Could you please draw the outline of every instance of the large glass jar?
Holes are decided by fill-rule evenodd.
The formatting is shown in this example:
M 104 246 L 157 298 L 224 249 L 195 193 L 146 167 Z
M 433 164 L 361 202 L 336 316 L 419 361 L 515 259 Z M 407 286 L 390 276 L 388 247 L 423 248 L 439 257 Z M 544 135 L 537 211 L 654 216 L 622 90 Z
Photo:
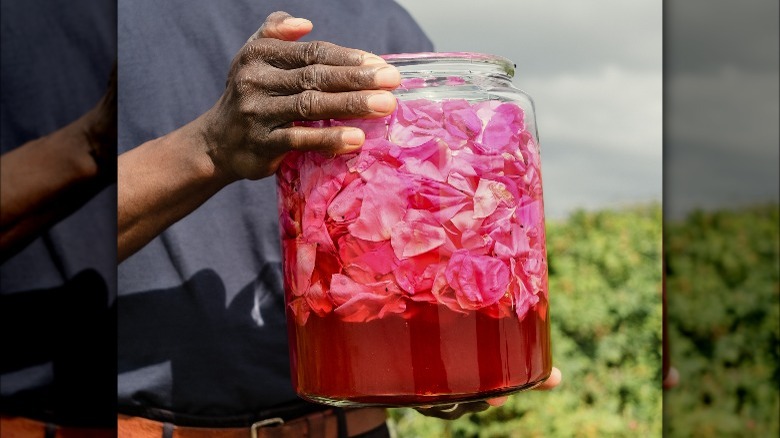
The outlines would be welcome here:
M 348 125 L 363 128 L 367 139 L 359 153 L 330 157 L 315 153 L 289 153 L 277 174 L 292 378 L 300 397 L 337 406 L 372 405 L 397 406 L 432 405 L 484 399 L 534 387 L 547 379 L 551 370 L 547 267 L 539 150 L 532 100 L 511 84 L 515 66 L 503 57 L 471 53 L 422 53 L 385 56 L 402 73 L 402 85 L 394 92 L 399 104 L 393 115 L 381 119 L 315 122 L 311 126 Z

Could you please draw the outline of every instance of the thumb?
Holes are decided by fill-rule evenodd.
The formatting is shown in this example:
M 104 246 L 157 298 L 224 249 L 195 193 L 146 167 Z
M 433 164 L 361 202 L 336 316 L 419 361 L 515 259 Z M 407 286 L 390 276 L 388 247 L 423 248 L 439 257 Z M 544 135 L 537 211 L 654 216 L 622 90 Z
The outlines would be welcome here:
M 247 41 L 247 43 L 259 38 L 273 38 L 288 41 L 295 41 L 312 31 L 313 26 L 310 20 L 302 18 L 296 18 L 285 12 L 281 11 L 277 11 L 269 15 L 261 26 Z

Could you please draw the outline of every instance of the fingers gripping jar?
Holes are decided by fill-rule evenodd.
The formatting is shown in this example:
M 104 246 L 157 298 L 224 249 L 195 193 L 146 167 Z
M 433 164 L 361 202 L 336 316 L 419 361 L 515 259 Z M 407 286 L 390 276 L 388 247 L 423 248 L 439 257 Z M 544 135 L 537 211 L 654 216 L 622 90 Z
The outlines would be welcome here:
M 366 132 L 366 142 L 359 152 L 330 158 L 317 153 L 288 153 L 277 174 L 292 378 L 300 397 L 336 406 L 408 406 L 445 404 L 490 398 L 536 386 L 550 376 L 551 362 L 546 248 L 539 150 L 532 100 L 512 85 L 513 63 L 501 57 L 470 53 L 426 53 L 385 56 L 402 73 L 402 85 L 394 92 L 399 104 L 394 114 L 381 119 L 314 122 L 309 126 L 358 126 Z

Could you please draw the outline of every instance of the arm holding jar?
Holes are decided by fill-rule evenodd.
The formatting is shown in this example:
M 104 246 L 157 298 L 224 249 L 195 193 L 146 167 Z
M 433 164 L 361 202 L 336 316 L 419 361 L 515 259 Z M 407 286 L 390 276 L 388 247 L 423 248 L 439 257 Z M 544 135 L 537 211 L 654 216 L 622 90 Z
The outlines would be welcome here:
M 395 98 L 387 91 L 400 84 L 400 73 L 375 55 L 322 42 L 299 43 L 294 41 L 311 31 L 312 22 L 279 12 L 272 14 L 234 58 L 224 94 L 212 108 L 192 122 L 165 136 L 148 142 L 119 156 L 118 173 L 118 250 L 120 262 L 131 255 L 172 224 L 188 214 L 228 184 L 241 179 L 259 179 L 272 175 L 286 152 L 293 150 L 313 150 L 333 154 L 350 152 L 360 147 L 364 140 L 363 132 L 356 128 L 336 127 L 319 129 L 291 126 L 292 121 L 337 118 L 385 117 L 395 109 Z
M 171 225 L 192 212 L 227 185 L 242 179 L 256 180 L 273 175 L 286 153 L 293 150 L 318 151 L 334 155 L 352 152 L 360 148 L 365 138 L 361 130 L 344 126 L 321 128 L 291 126 L 293 121 L 385 117 L 394 111 L 396 102 L 390 91 L 400 84 L 400 75 L 396 69 L 370 53 L 321 42 L 300 43 L 296 41 L 313 29 L 311 22 L 280 12 L 271 15 L 234 58 L 223 95 L 211 109 L 183 127 L 126 152 L 119 157 L 118 240 L 119 261 L 126 259 Z M 488 402 L 464 403 L 451 408 L 437 407 L 419 410 L 423 414 L 448 419 L 503 403 L 504 399 L 495 399 Z M 537 389 L 550 389 L 560 383 L 560 372 L 555 368 L 550 378 Z

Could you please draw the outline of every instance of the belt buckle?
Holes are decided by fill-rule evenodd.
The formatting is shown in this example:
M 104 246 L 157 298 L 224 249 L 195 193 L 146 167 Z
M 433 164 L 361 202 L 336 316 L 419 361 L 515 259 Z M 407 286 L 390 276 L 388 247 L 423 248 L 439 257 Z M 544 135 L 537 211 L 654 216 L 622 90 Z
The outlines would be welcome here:
M 256 422 L 252 424 L 250 430 L 251 434 L 251 438 L 258 438 L 258 429 L 266 427 L 279 426 L 284 424 L 284 420 L 278 416 L 273 418 L 267 419 Z

